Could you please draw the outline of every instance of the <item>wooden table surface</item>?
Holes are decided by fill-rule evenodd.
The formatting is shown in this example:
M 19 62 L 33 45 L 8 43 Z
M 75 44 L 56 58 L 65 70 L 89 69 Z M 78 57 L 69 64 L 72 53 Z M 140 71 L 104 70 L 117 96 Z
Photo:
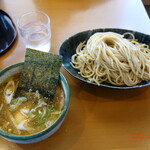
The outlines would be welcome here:
M 58 131 L 53 135 L 47 139 L 37 143 L 24 145 L 10 142 L 0 137 L 0 150 L 58 150 L 150 150 L 150 87 L 146 87 L 138 89 L 126 90 L 120 90 L 94 86 L 82 82 L 74 78 L 70 75 L 62 68 L 61 71 L 68 81 L 71 92 L 70 106 L 68 114 L 64 122 Z M 102 28 L 120 28 L 129 29 L 145 33 L 150 35 L 150 21 L 142 3 L 141 0 L 11 0 L 0 0 L 0 8 L 7 12 L 12 18 L 15 24 L 20 15 L 26 12 L 34 10 L 42 10 L 50 16 L 51 20 L 52 39 L 51 40 L 52 44 L 51 53 L 58 53 L 60 46 L 64 40 L 78 32 L 91 29 Z M 11 64 L 24 60 L 25 52 L 25 47 L 19 34 L 18 35 L 17 39 L 9 51 L 0 57 L 0 70 Z

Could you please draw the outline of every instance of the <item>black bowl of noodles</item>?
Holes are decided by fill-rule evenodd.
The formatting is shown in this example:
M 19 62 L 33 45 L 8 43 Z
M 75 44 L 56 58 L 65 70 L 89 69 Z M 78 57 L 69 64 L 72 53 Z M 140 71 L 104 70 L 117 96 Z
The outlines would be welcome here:
M 125 89 L 138 88 L 150 85 L 150 36 L 142 33 L 130 30 L 114 28 L 108 28 L 104 29 L 97 29 L 85 31 L 76 34 L 70 37 L 63 42 L 59 50 L 59 54 L 63 56 L 63 67 L 74 77 L 80 80 L 89 84 L 111 88 L 121 89 Z

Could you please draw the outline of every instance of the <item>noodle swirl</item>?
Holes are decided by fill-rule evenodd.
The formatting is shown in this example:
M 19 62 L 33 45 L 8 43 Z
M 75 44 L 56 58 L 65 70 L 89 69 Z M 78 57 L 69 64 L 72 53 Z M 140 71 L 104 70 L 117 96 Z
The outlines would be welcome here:
M 143 80 L 149 80 L 150 78 L 150 50 L 148 45 L 141 43 L 139 43 L 132 33 L 125 33 L 122 35 L 112 32 L 99 32 L 92 35 L 87 42 L 88 43 L 82 42 L 77 46 L 76 53 L 72 56 L 71 60 L 71 64 L 73 68 L 79 70 L 79 74 L 83 77 L 88 79 L 89 80 L 98 84 L 104 82 L 108 82 L 114 85 L 120 85 L 118 86 L 124 85 L 131 86 L 135 85 L 139 83 Z M 128 39 L 124 38 L 125 35 L 129 35 L 133 38 L 132 39 Z

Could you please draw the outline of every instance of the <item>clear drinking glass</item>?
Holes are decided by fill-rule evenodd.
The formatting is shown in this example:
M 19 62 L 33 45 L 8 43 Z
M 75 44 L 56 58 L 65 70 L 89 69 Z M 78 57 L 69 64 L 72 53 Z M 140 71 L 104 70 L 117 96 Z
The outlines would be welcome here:
M 50 42 L 51 37 L 50 20 L 49 16 L 43 12 L 39 11 L 34 11 L 23 14 L 18 20 L 18 27 L 23 40 L 25 44 L 26 48 L 30 48 L 35 49 L 40 51 L 49 52 L 51 47 L 51 40 Z

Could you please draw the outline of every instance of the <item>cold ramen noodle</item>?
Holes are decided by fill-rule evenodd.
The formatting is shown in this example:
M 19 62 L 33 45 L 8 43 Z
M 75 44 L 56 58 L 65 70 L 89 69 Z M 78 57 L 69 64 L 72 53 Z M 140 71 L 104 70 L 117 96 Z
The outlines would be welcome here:
M 22 91 L 22 97 L 16 97 L 14 98 L 13 96 L 18 85 L 20 73 L 18 73 L 14 75 L 5 80 L 1 85 L 0 83 L 0 129 L 10 134 L 20 135 L 24 135 L 33 134 L 46 128 L 50 126 L 57 120 L 61 113 L 63 109 L 64 105 L 64 92 L 60 83 L 58 82 L 56 89 L 56 92 L 54 97 L 52 101 L 47 97 L 42 96 L 38 91 L 38 89 L 36 92 L 32 92 L 32 90 L 27 91 Z
M 88 79 L 89 80 L 98 84 L 103 83 L 101 82 L 106 82 L 110 83 L 114 85 L 120 86 L 124 85 L 131 86 L 135 85 L 139 83 L 143 80 L 149 80 L 150 78 L 150 49 L 148 45 L 141 43 L 139 43 L 132 33 L 125 33 L 122 35 L 112 32 L 99 32 L 94 34 L 93 34 L 85 44 L 85 42 L 81 42 L 78 46 L 76 50 L 76 53 L 72 56 L 71 60 L 71 64 L 73 68 L 79 70 L 79 74 L 83 77 Z M 124 37 L 128 36 L 133 38 L 127 39 Z

